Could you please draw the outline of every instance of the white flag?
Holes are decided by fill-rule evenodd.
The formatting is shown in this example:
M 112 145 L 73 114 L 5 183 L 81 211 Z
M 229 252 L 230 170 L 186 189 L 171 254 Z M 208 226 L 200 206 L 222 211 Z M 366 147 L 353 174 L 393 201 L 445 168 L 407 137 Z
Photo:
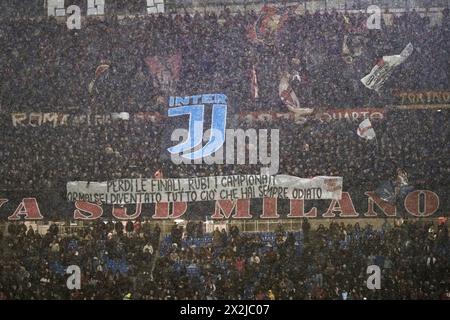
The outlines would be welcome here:
M 374 139 L 376 136 L 375 132 L 369 119 L 365 119 L 365 120 L 361 122 L 357 130 L 357 135 L 365 139 L 370 140 Z
M 402 51 L 399 55 L 388 56 L 384 56 L 372 69 L 370 73 L 361 79 L 361 82 L 368 88 L 377 91 L 383 86 L 385 82 L 391 75 L 396 67 L 401 64 L 412 54 L 413 50 L 413 46 L 410 42 Z

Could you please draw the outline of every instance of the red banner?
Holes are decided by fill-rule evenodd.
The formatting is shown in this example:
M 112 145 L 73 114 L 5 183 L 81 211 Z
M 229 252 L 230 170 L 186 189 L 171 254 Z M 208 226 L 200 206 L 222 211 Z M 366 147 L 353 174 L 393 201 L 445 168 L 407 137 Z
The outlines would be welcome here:
M 393 95 L 397 98 L 398 104 L 403 105 L 415 105 L 438 104 L 450 104 L 450 91 L 407 91 L 403 92 L 397 92 Z
M 250 219 L 254 218 L 265 219 L 294 218 L 361 218 L 368 217 L 373 218 L 394 217 L 398 216 L 398 208 L 390 203 L 382 200 L 372 191 L 368 191 L 364 193 L 366 197 L 364 207 L 356 208 L 350 192 L 343 192 L 341 200 L 329 200 L 323 210 L 319 210 L 316 206 L 309 207 L 306 213 L 305 206 L 309 200 L 282 200 L 289 201 L 289 209 L 280 209 L 278 200 L 274 198 L 263 198 L 261 212 L 255 212 L 251 199 L 227 200 L 221 200 L 215 201 L 213 210 L 209 214 L 211 218 L 216 220 L 231 219 Z M 74 220 L 95 220 L 105 216 L 105 209 L 113 218 L 121 220 L 134 220 L 143 215 L 149 216 L 153 219 L 177 219 L 183 217 L 193 203 L 181 202 L 169 203 L 156 203 L 150 212 L 141 204 L 125 206 L 110 206 L 80 201 L 76 201 L 72 210 Z M 432 216 L 436 213 L 443 214 L 439 197 L 435 192 L 428 190 L 416 190 L 409 193 L 404 199 L 403 208 L 410 216 L 419 218 Z M 14 204 L 15 211 L 7 212 L 9 220 L 43 220 L 45 215 L 41 212 L 37 198 L 23 198 L 20 203 Z M 3 197 L 0 201 L 0 212 L 5 210 L 1 208 L 10 200 Z
M 320 119 L 324 121 L 343 120 L 356 120 L 361 121 L 366 119 L 375 120 L 382 120 L 386 117 L 386 113 L 385 109 L 381 108 L 358 108 L 354 109 L 331 109 L 327 110 L 320 115 Z

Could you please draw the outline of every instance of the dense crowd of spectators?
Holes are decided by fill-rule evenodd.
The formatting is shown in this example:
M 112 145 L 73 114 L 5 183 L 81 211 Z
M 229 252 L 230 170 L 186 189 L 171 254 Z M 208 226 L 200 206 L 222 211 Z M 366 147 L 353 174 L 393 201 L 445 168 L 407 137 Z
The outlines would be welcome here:
M 135 123 L 121 122 L 106 125 L 54 128 L 49 125 L 40 127 L 12 128 L 10 112 L 38 111 L 76 113 L 107 113 L 119 111 L 159 111 L 164 115 L 168 95 L 187 95 L 209 92 L 224 92 L 228 97 L 229 115 L 245 110 L 286 110 L 278 95 L 278 81 L 281 72 L 296 67 L 301 77 L 300 85 L 293 85 L 302 104 L 318 107 L 386 105 L 393 90 L 448 89 L 449 15 L 444 11 L 441 25 L 432 26 L 429 21 L 413 11 L 395 18 L 392 26 L 383 25 L 381 30 L 362 29 L 366 16 L 332 12 L 300 15 L 292 14 L 278 32 L 265 42 L 254 43 L 248 35 L 259 15 L 253 11 L 233 15 L 226 10 L 218 16 L 214 13 L 190 15 L 164 15 L 118 20 L 115 16 L 84 21 L 81 30 L 68 30 L 66 26 L 51 19 L 5 19 L 0 27 L 2 50 L 0 100 L 2 115 L 2 141 L 0 153 L 3 160 L 1 190 L 61 189 L 67 181 L 78 179 L 108 179 L 121 177 L 150 176 L 161 167 L 169 177 L 253 171 L 247 166 L 191 166 L 173 167 L 168 159 L 159 157 L 170 143 L 160 138 L 168 126 L 166 120 L 159 123 Z M 317 120 L 310 120 L 304 125 L 286 121 L 258 124 L 234 123 L 234 127 L 271 127 L 281 129 L 281 173 L 309 176 L 320 174 L 343 175 L 347 186 L 364 182 L 378 182 L 380 175 L 389 175 L 399 167 L 405 167 L 414 180 L 431 180 L 437 184 L 448 176 L 448 111 L 439 112 L 390 112 L 386 121 L 375 124 L 378 136 L 377 143 L 366 143 L 354 134 L 356 122 L 323 123 Z M 416 47 L 413 55 L 392 76 L 381 95 L 372 94 L 358 80 L 369 71 L 381 55 L 398 53 L 409 41 Z M 145 60 L 152 56 L 169 56 L 181 52 L 179 81 L 166 81 L 151 73 Z M 254 65 L 258 79 L 259 99 L 252 99 L 250 71 Z M 88 89 L 99 64 L 109 64 L 109 69 L 99 76 L 92 91 Z M 294 59 L 300 60 L 300 65 L 290 63 Z
M 250 35 L 259 14 L 252 11 L 233 15 L 226 10 L 219 15 L 212 13 L 189 15 L 165 15 L 118 19 L 114 16 L 108 16 L 104 20 L 94 19 L 83 21 L 81 30 L 68 30 L 65 23 L 57 23 L 53 18 L 23 19 L 5 19 L 0 26 L 0 43 L 2 47 L 0 102 L 3 112 L 16 111 L 90 111 L 95 112 L 158 110 L 162 101 L 165 106 L 168 94 L 187 95 L 209 92 L 221 92 L 228 95 L 233 110 L 285 109 L 278 95 L 278 84 L 283 71 L 299 71 L 300 82 L 295 88 L 302 104 L 314 107 L 380 105 L 388 101 L 393 90 L 445 89 L 449 87 L 449 21 L 448 9 L 443 11 L 442 24 L 432 25 L 427 17 L 423 18 L 416 12 L 395 16 L 392 26 L 382 23 L 380 30 L 366 30 L 365 25 L 367 15 L 332 12 L 298 15 L 292 13 L 284 24 L 270 35 L 259 32 L 260 41 L 252 41 Z M 389 80 L 380 96 L 368 90 L 359 82 L 383 55 L 399 54 L 409 41 L 415 47 L 413 54 Z M 147 63 L 149 57 L 159 56 L 161 62 L 179 52 L 181 57 L 172 73 L 163 80 L 153 76 Z M 91 94 L 88 88 L 100 63 L 111 67 L 99 80 Z M 259 101 L 253 100 L 250 74 L 255 67 L 259 90 Z M 170 69 L 174 60 L 162 63 Z M 172 78 L 170 85 L 166 85 L 168 78 Z
M 119 111 L 159 111 L 165 116 L 167 96 L 211 92 L 224 92 L 228 97 L 229 115 L 244 110 L 286 110 L 278 95 L 278 77 L 282 71 L 296 66 L 302 78 L 300 85 L 294 86 L 302 104 L 320 107 L 386 105 L 391 90 L 448 89 L 449 15 L 444 11 L 441 25 L 434 26 L 414 12 L 396 17 L 392 26 L 382 25 L 382 30 L 367 30 L 359 28 L 365 20 L 364 15 L 352 15 L 333 12 L 322 14 L 291 15 L 272 42 L 254 44 L 248 37 L 249 26 L 253 26 L 258 16 L 254 11 L 232 15 L 226 10 L 217 17 L 214 13 L 190 15 L 163 15 L 121 20 L 111 16 L 102 21 L 95 19 L 84 22 L 82 29 L 69 31 L 66 26 L 51 19 L 19 20 L 4 20 L 0 28 L 2 53 L 0 98 L 2 129 L 0 152 L 3 162 L 0 172 L 4 178 L 0 183 L 2 190 L 30 190 L 61 189 L 67 181 L 79 179 L 108 179 L 121 177 L 150 176 L 161 167 L 171 177 L 253 171 L 247 166 L 172 166 L 167 158 L 158 157 L 171 144 L 160 137 L 168 127 L 166 119 L 159 123 L 141 123 L 121 122 L 104 125 L 54 128 L 50 126 L 18 128 L 11 127 L 10 111 L 38 111 L 76 113 L 107 113 Z M 378 182 L 380 175 L 389 175 L 399 167 L 405 167 L 413 179 L 420 181 L 428 179 L 437 184 L 448 176 L 448 111 L 441 112 L 389 112 L 386 121 L 374 124 L 378 135 L 377 143 L 366 143 L 355 135 L 356 122 L 325 123 L 312 119 L 302 125 L 287 121 L 259 124 L 234 123 L 233 127 L 269 127 L 281 129 L 280 172 L 304 176 L 343 174 L 347 186 L 364 182 Z M 359 80 L 383 54 L 398 54 L 408 41 L 416 48 L 413 54 L 386 83 L 386 92 L 378 95 L 363 87 Z M 169 56 L 181 51 L 180 80 L 163 85 L 157 77 L 153 77 L 145 61 L 150 56 Z M 251 82 L 248 74 L 253 65 L 256 69 L 260 98 L 255 101 L 251 96 Z M 104 63 L 111 67 L 99 76 L 92 91 L 88 89 L 98 65 Z M 289 63 L 293 59 L 300 60 L 300 66 Z
M 126 225 L 100 222 L 87 228 L 62 236 L 54 226 L 43 236 L 19 224 L 10 224 L 7 235 L 0 236 L 0 255 L 3 261 L 0 267 L 0 299 L 259 299 L 355 299 L 448 299 L 450 288 L 449 275 L 449 244 L 447 225 L 408 221 L 392 225 L 387 220 L 378 231 L 369 225 L 334 223 L 311 228 L 305 218 L 301 232 L 285 232 L 280 225 L 274 233 L 242 233 L 235 227 L 229 232 L 216 230 L 211 234 L 205 236 L 191 232 L 189 236 L 178 227 L 174 227 L 171 236 L 164 237 L 160 246 L 158 227 L 149 227 L 146 222 Z M 78 265 L 81 270 L 81 290 L 69 290 L 66 285 L 67 275 L 64 270 L 70 265 Z M 381 271 L 380 289 L 370 291 L 367 286 L 367 266 L 378 265 Z
M 399 90 L 449 90 L 450 15 L 444 10 L 441 25 L 434 25 L 414 12 L 395 17 L 392 26 L 382 25 L 381 31 L 361 28 L 367 16 L 332 12 L 289 16 L 283 28 L 261 41 L 252 41 L 249 31 L 258 19 L 256 12 L 232 14 L 226 10 L 220 14 L 164 15 L 119 19 L 113 16 L 83 21 L 81 30 L 71 30 L 52 19 L 2 19 L 0 29 L 2 56 L 0 63 L 0 117 L 2 138 L 0 146 L 0 189 L 4 197 L 38 196 L 39 200 L 57 205 L 65 202 L 65 183 L 74 180 L 98 181 L 119 178 L 150 177 L 159 169 L 168 177 L 205 176 L 261 172 L 259 165 L 173 165 L 167 155 L 167 134 L 174 126 L 168 119 L 152 122 L 117 121 L 89 126 L 12 126 L 10 114 L 14 112 L 49 112 L 107 114 L 113 112 L 166 112 L 167 97 L 217 92 L 227 94 L 229 115 L 245 111 L 287 111 L 278 94 L 280 75 L 284 72 L 298 72 L 300 81 L 292 85 L 302 105 L 316 108 L 316 116 L 329 107 L 383 107 L 394 102 L 392 92 Z M 148 223 L 104 223 L 100 221 L 78 232 L 62 235 L 54 226 L 43 236 L 18 224 L 10 224 L 7 234 L 0 234 L 0 298 L 13 299 L 186 299 L 439 299 L 449 294 L 449 244 L 447 227 L 415 222 L 392 226 L 386 223 L 381 230 L 333 223 L 328 227 L 311 228 L 305 220 L 301 232 L 293 234 L 279 230 L 274 234 L 245 234 L 234 228 L 229 232 L 216 230 L 212 235 L 203 235 L 202 224 L 189 224 L 186 233 L 176 227 L 169 238 L 162 237 L 159 228 L 151 228 Z M 372 120 L 377 139 L 368 142 L 355 134 L 360 120 L 325 121 L 313 116 L 301 123 L 283 119 L 266 122 L 228 121 L 228 128 L 280 129 L 280 173 L 304 177 L 322 175 L 343 176 L 345 192 L 373 190 L 383 181 L 395 178 L 399 168 L 407 172 L 410 184 L 432 190 L 439 194 L 442 215 L 449 205 L 448 186 L 450 171 L 449 110 L 386 110 L 384 120 Z M 414 45 L 414 53 L 391 77 L 380 94 L 369 91 L 360 82 L 381 56 L 399 53 L 409 41 Z M 80 265 L 82 272 L 82 290 L 67 290 L 65 268 L 70 264 Z M 367 265 L 382 266 L 382 290 L 369 291 L 365 285 Z M 147 62 L 156 56 L 167 69 L 170 74 L 155 75 Z M 251 70 L 256 72 L 260 97 L 253 97 Z M 103 72 L 96 72 L 98 65 L 110 66 Z

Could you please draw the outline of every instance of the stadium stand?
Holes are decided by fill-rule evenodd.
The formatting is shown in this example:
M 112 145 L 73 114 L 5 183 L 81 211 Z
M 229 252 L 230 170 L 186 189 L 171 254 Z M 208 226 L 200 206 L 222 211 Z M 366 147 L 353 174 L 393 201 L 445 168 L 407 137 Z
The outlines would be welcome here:
M 14 213 L 21 213 L 23 199 L 37 199 L 49 229 L 41 233 L 19 221 L 4 222 L 0 231 L 0 299 L 211 299 L 448 299 L 450 284 L 448 276 L 450 251 L 448 234 L 450 158 L 450 18 L 447 1 L 434 1 L 412 9 L 395 2 L 384 13 L 380 29 L 371 30 L 366 27 L 367 16 L 360 1 L 335 1 L 345 5 L 338 10 L 319 10 L 330 1 L 297 4 L 293 9 L 263 7 L 261 1 L 206 1 L 166 1 L 166 12 L 147 16 L 144 1 L 118 1 L 106 6 L 105 15 L 84 18 L 80 30 L 68 30 L 64 17 L 48 17 L 44 1 L 23 2 L 1 1 L 0 6 L 0 85 L 0 176 L 0 218 L 5 221 Z M 274 230 L 246 232 L 235 227 L 206 231 L 203 222 L 215 209 L 211 203 L 197 203 L 182 217 L 189 222 L 185 230 L 173 223 L 169 232 L 154 222 L 149 223 L 148 205 L 142 218 L 124 224 L 105 215 L 78 228 L 64 230 L 53 221 L 73 222 L 74 204 L 67 201 L 66 184 L 70 181 L 101 181 L 155 176 L 155 172 L 163 172 L 165 177 L 178 178 L 260 173 L 260 165 L 174 165 L 167 156 L 167 134 L 178 124 L 168 123 L 167 108 L 169 97 L 221 92 L 228 97 L 229 124 L 236 128 L 280 130 L 280 174 L 302 177 L 343 176 L 344 186 L 361 216 L 367 205 L 367 191 L 375 190 L 407 173 L 407 185 L 416 190 L 428 190 L 438 197 L 436 208 L 417 206 L 418 216 L 431 212 L 430 220 L 410 220 L 402 196 L 395 200 L 402 223 L 385 222 L 376 227 L 355 220 L 346 225 L 338 220 L 310 225 L 307 218 L 298 222 L 298 230 L 285 230 L 282 224 Z M 415 51 L 388 78 L 379 92 L 367 88 L 360 79 L 385 62 L 383 56 L 398 54 L 411 42 Z M 288 96 L 280 90 L 283 74 L 289 74 L 289 96 L 293 92 L 302 108 L 312 108 L 312 115 L 297 115 L 287 105 Z M 370 290 L 365 286 L 368 265 L 383 266 L 383 290 Z M 81 266 L 83 283 L 82 290 L 67 291 L 65 269 L 71 265 Z M 369 118 L 377 137 L 369 142 L 356 133 L 363 118 Z M 310 201 L 304 208 L 325 212 L 330 202 Z M 290 203 L 280 201 L 279 207 L 284 219 Z M 87 1 L 71 1 L 85 12 Z M 260 212 L 262 200 L 252 207 L 252 212 Z M 417 203 L 426 196 L 419 193 Z

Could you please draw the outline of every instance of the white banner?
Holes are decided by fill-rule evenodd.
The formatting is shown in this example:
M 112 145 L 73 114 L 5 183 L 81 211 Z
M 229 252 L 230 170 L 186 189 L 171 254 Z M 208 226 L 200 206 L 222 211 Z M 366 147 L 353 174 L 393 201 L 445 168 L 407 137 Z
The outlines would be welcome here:
M 235 175 L 231 176 L 223 176 L 201 177 L 178 179 L 121 179 L 102 182 L 72 181 L 67 183 L 67 197 L 69 201 L 84 201 L 108 204 L 125 204 L 171 202 L 190 202 L 257 198 L 302 199 L 306 200 L 333 199 L 341 199 L 343 179 L 339 177 L 320 176 L 309 179 L 305 179 L 287 175 L 268 176 L 264 175 Z

